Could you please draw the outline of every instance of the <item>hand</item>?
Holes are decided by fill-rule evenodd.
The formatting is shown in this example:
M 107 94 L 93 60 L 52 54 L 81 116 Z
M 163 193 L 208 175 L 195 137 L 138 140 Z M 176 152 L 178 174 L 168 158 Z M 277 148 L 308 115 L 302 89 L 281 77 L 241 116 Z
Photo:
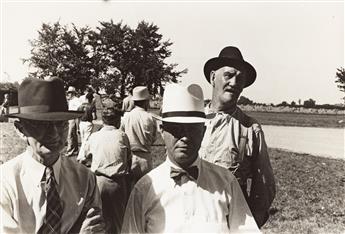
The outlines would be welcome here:
M 103 218 L 100 210 L 99 209 L 91 208 L 90 208 L 87 213 L 84 221 L 80 230 L 80 233 L 86 233 L 84 234 L 95 233 L 104 233 L 105 231 L 105 226 Z

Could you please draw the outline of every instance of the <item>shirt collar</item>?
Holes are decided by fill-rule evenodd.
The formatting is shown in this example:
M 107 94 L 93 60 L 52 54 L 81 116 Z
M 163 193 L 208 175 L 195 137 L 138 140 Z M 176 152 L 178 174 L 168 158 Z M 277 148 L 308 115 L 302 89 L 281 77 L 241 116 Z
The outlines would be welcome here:
M 37 161 L 32 157 L 32 153 L 31 151 L 27 149 L 25 153 L 24 160 L 24 166 L 27 173 L 29 173 L 32 182 L 36 184 L 40 184 L 44 174 L 46 166 L 45 166 Z M 53 167 L 54 174 L 55 178 L 55 181 L 59 184 L 60 173 L 61 165 L 61 158 L 59 157 L 52 167 Z
M 141 107 L 137 106 L 135 106 L 133 110 L 144 111 L 145 111 L 145 109 Z
M 238 111 L 238 107 L 236 106 L 235 110 L 231 113 L 229 113 L 226 111 L 221 111 L 217 112 L 212 109 L 211 106 L 211 101 L 210 103 L 206 105 L 205 109 L 206 117 L 207 119 L 211 119 L 215 117 L 217 115 L 228 115 L 232 116 L 236 115 Z
M 110 125 L 103 125 L 102 129 L 100 130 L 113 130 L 118 129 L 114 126 Z
M 182 169 L 181 167 L 175 164 L 170 160 L 168 156 L 166 156 L 166 162 L 169 167 L 177 168 L 178 169 Z M 199 155 L 196 159 L 189 167 L 196 166 L 199 168 L 200 162 L 200 158 Z

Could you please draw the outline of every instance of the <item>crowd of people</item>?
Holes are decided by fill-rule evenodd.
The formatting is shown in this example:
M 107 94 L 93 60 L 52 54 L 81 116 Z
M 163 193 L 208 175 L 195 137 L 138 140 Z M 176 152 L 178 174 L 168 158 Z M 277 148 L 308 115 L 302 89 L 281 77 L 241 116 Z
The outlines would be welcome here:
M 183 232 L 206 233 L 258 233 L 269 217 L 269 209 L 275 196 L 275 181 L 263 132 L 259 122 L 242 112 L 236 103 L 243 89 L 253 84 L 256 78 L 256 69 L 244 59 L 239 49 L 230 45 L 221 51 L 218 57 L 211 58 L 204 64 L 204 74 L 212 89 L 212 100 L 205 108 L 202 88 L 196 84 L 185 86 L 178 84 L 167 84 L 164 93 L 160 116 L 155 116 L 148 112 L 150 96 L 147 86 L 136 86 L 124 101 L 121 109 L 111 102 L 104 103 L 92 87 L 88 87 L 82 97 L 77 97 L 75 88 L 71 86 L 65 91 L 62 79 L 41 80 L 33 78 L 25 79 L 18 89 L 18 113 L 7 114 L 8 118 L 16 118 L 14 125 L 18 134 L 28 143 L 26 151 L 0 166 L 0 216 L 0 233 L 179 233 Z M 160 133 L 165 144 L 166 158 L 162 164 L 153 169 L 152 145 Z M 97 110 L 101 110 L 102 128 L 93 132 L 93 120 L 98 119 Z M 78 143 L 78 133 L 81 141 L 80 149 Z

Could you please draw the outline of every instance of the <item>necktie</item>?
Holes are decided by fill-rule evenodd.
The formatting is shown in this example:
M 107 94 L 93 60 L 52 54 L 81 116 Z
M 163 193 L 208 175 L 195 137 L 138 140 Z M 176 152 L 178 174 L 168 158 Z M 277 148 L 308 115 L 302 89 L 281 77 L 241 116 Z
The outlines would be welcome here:
M 196 180 L 198 177 L 198 170 L 197 166 L 193 166 L 183 170 L 185 169 L 180 169 L 171 167 L 170 176 L 176 183 L 176 184 L 180 185 L 184 183 L 185 183 L 191 179 L 192 179 Z
M 45 174 L 45 182 L 46 180 L 45 189 L 46 197 L 47 201 L 46 214 L 42 225 L 38 232 L 38 234 L 58 233 L 61 233 L 61 219 L 63 211 L 63 210 L 60 198 L 56 187 L 56 183 L 53 170 L 52 167 L 46 167 Z

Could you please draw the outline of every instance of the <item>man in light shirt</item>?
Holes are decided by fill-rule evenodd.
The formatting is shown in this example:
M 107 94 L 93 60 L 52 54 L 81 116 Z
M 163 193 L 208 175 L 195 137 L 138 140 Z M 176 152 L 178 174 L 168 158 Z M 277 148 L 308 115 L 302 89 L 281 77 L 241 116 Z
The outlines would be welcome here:
M 69 126 L 68 128 L 67 145 L 66 156 L 73 156 L 78 154 L 78 134 L 77 132 L 79 123 L 78 119 L 70 119 L 68 122 Z M 71 86 L 70 85 L 67 91 L 68 110 L 73 111 L 77 111 L 78 108 L 81 104 L 80 100 L 76 95 L 76 91 L 75 87 Z
M 49 80 L 41 80 L 33 78 L 28 78 L 21 83 L 18 93 L 19 112 L 7 116 L 11 118 L 19 118 L 14 123 L 16 129 L 20 135 L 28 144 L 26 151 L 0 166 L 0 219 L 0 233 L 95 233 L 104 231 L 104 225 L 101 210 L 101 201 L 94 174 L 87 169 L 69 158 L 60 156 L 65 145 L 68 129 L 67 120 L 77 118 L 82 114 L 75 111 L 68 111 L 68 107 L 63 86 L 63 81 L 56 78 Z
M 194 84 L 187 87 L 174 84 L 166 87 L 164 95 L 162 110 L 162 134 L 167 150 L 167 157 L 165 162 L 151 171 L 139 180 L 132 191 L 127 206 L 121 233 L 226 233 L 232 232 L 237 233 L 241 232 L 250 233 L 260 232 L 246 202 L 236 178 L 226 169 L 206 161 L 197 156 L 204 132 L 205 114 L 203 108 L 203 93 L 200 86 Z
M 152 165 L 151 146 L 156 139 L 156 135 L 157 129 L 156 122 L 152 115 L 148 111 L 150 95 L 147 87 L 143 86 L 138 86 L 133 89 L 133 94 L 132 98 L 135 107 L 131 111 L 124 115 L 121 123 L 121 128 L 127 135 L 129 139 L 132 152 L 133 156 L 131 172 L 134 182 L 136 181 L 152 169 Z
M 121 117 L 123 112 L 118 110 L 113 107 L 109 107 L 104 109 L 102 113 L 103 127 L 97 132 L 93 133 L 87 141 L 84 147 L 86 158 L 91 158 L 91 170 L 96 174 L 98 186 L 101 194 L 103 215 L 106 226 L 106 233 L 120 233 L 127 201 L 131 190 L 131 188 L 128 183 L 132 157 L 128 137 L 124 132 L 118 129 L 121 121 Z
M 237 105 L 237 101 L 243 89 L 251 85 L 256 80 L 256 72 L 253 66 L 244 60 L 239 49 L 232 46 L 228 46 L 223 49 L 218 57 L 212 58 L 205 63 L 204 70 L 204 74 L 208 82 L 212 85 L 213 93 L 211 102 L 207 107 L 207 114 L 206 130 L 200 151 L 201 158 L 226 168 L 234 174 L 238 180 L 244 195 L 259 227 L 265 224 L 268 218 L 268 212 L 273 200 L 275 196 L 275 184 L 274 177 L 268 153 L 263 131 L 259 123 L 254 119 L 243 113 Z

